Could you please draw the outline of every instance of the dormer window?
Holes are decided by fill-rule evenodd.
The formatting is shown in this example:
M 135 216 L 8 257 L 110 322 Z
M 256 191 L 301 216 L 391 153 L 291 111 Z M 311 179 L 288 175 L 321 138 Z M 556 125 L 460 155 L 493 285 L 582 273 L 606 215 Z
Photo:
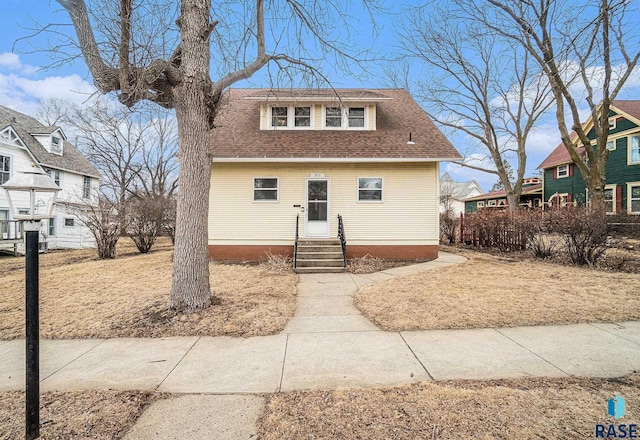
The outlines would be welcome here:
M 367 128 L 367 111 L 366 107 L 357 107 L 348 107 L 344 108 L 338 107 L 325 107 L 325 128 L 332 129 L 340 128 L 347 129 L 363 129 Z
M 288 123 L 288 107 L 272 107 L 272 127 L 287 127 Z
M 326 107 L 325 112 L 325 117 L 326 115 L 325 121 L 326 127 L 342 127 L 342 112 L 340 107 Z
M 311 107 L 295 107 L 295 116 L 294 125 L 297 127 L 311 127 Z
M 60 153 L 62 150 L 62 140 L 61 138 L 56 136 L 52 136 L 51 143 L 51 151 L 55 153 Z
M 273 106 L 271 109 L 271 127 L 278 129 L 306 128 L 310 128 L 312 119 L 311 114 L 311 106 Z M 290 117 L 291 114 L 294 117 Z
M 365 125 L 365 111 L 364 107 L 353 107 L 348 109 L 348 121 L 349 127 L 356 127 L 363 128 Z

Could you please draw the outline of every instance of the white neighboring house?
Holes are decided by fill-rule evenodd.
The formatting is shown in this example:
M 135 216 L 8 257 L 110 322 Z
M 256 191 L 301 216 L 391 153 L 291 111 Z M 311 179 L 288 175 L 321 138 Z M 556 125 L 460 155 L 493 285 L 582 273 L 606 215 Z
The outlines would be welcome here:
M 440 178 L 440 213 L 444 213 L 449 207 L 455 216 L 459 216 L 460 214 L 465 212 L 465 199 L 483 194 L 482 190 L 478 183 L 474 180 L 463 182 L 455 182 L 447 172 Z
M 76 213 L 83 208 L 96 203 L 96 197 L 100 176 L 94 166 L 69 142 L 60 128 L 55 126 L 45 126 L 33 118 L 6 107 L 0 105 L 0 184 L 4 183 L 17 172 L 26 171 L 35 167 L 44 171 L 62 188 L 57 197 L 52 219 L 43 221 L 40 240 L 46 242 L 49 249 L 95 247 L 95 241 L 90 231 L 79 219 Z M 5 191 L 0 190 L 0 249 L 13 249 L 22 247 L 22 236 L 19 223 L 13 221 Z M 20 209 L 19 202 L 15 209 Z

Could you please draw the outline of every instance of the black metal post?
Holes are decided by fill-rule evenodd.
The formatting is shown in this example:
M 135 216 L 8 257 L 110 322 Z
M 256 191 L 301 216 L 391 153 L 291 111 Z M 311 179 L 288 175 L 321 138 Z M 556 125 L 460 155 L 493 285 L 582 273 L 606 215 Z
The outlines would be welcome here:
M 26 244 L 25 267 L 26 289 L 26 436 L 26 440 L 33 440 L 39 437 L 39 226 L 40 222 L 26 222 L 25 226 Z

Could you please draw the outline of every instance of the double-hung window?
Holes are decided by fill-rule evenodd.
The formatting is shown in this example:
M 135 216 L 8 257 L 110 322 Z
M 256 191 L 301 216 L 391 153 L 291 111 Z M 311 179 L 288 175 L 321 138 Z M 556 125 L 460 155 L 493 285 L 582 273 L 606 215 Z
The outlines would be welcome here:
M 629 213 L 634 214 L 640 214 L 640 182 L 627 183 L 628 197 L 628 203 Z
M 350 107 L 348 110 L 348 123 L 349 127 L 364 128 L 365 124 L 365 111 L 364 107 Z
M 52 136 L 51 141 L 51 148 L 52 152 L 56 153 L 60 153 L 62 150 L 62 139 L 58 137 L 54 136 Z
M 342 127 L 342 109 L 339 107 L 326 107 L 325 112 L 325 123 L 326 127 L 329 127 L 333 128 L 338 127 Z
M 294 127 L 311 127 L 311 108 L 307 106 L 308 107 L 294 107 Z
M 61 172 L 58 170 L 47 169 L 47 173 L 52 180 L 53 180 L 56 185 L 60 186 L 60 180 Z
M 616 140 L 608 140 L 606 144 L 606 148 L 607 150 L 612 151 L 616 150 Z
M 9 180 L 10 176 L 11 166 L 11 158 L 7 156 L 0 156 L 0 184 L 4 184 L 5 183 Z
M 613 187 L 605 187 L 604 191 L 605 213 L 615 213 L 616 201 L 615 199 L 616 195 L 615 190 L 615 186 Z
M 91 195 L 91 177 L 87 176 L 83 176 L 83 182 L 82 197 L 85 199 L 89 199 Z
M 278 178 L 253 178 L 253 197 L 254 201 L 278 201 Z
M 631 164 L 640 163 L 640 135 L 633 135 L 635 136 L 630 136 L 629 141 L 629 163 Z
M 56 234 L 56 217 L 52 217 L 49 219 L 48 228 L 48 236 L 55 236 Z
M 325 128 L 341 128 L 352 129 L 365 128 L 366 114 L 364 107 L 348 107 L 344 108 L 340 107 L 325 107 Z
M 382 178 L 374 177 L 372 178 L 368 177 L 366 178 L 358 178 L 358 201 L 368 201 L 366 202 L 375 201 L 382 201 L 383 182 Z
M 557 167 L 557 178 L 564 178 L 569 176 L 569 165 L 567 164 L 563 165 L 561 165 Z
M 279 129 L 306 128 L 310 128 L 312 119 L 311 114 L 311 106 L 275 106 L 271 108 L 271 127 Z
M 272 111 L 271 126 L 274 127 L 288 127 L 288 107 L 272 107 Z

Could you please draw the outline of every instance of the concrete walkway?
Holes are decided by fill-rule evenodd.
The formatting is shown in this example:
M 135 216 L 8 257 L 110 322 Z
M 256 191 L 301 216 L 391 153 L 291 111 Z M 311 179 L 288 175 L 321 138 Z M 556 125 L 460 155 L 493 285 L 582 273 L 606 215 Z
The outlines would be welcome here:
M 441 252 L 437 261 L 365 275 L 341 274 L 300 275 L 297 312 L 281 334 L 270 336 L 246 338 L 214 337 L 125 338 L 101 340 L 46 340 L 41 342 L 41 391 L 90 389 L 151 390 L 176 393 L 242 394 L 271 393 L 280 391 L 397 385 L 429 380 L 464 379 L 491 379 L 539 376 L 576 376 L 613 377 L 640 371 L 640 322 L 623 322 L 615 324 L 588 324 L 490 329 L 392 332 L 381 331 L 359 313 L 353 304 L 352 297 L 359 287 L 389 278 L 463 262 L 465 258 Z M 220 406 L 242 418 L 238 421 L 228 414 L 223 423 L 230 424 L 224 436 L 216 437 L 212 431 L 188 438 L 245 438 L 256 422 L 246 422 L 247 414 L 260 414 L 262 399 L 255 396 L 239 396 L 235 401 L 229 396 L 198 396 L 176 404 L 196 415 L 196 408 L 211 412 L 211 408 Z M 24 340 L 0 341 L 0 391 L 24 389 Z M 180 425 L 166 420 L 167 411 L 160 408 L 155 416 L 145 414 L 127 439 L 160 438 L 182 438 Z M 212 418 L 215 414 L 199 415 L 211 419 L 210 427 L 219 433 L 222 428 Z M 145 422 L 158 428 L 146 438 Z M 199 406 L 197 401 L 210 399 Z M 178 428 L 174 437 L 169 432 Z

